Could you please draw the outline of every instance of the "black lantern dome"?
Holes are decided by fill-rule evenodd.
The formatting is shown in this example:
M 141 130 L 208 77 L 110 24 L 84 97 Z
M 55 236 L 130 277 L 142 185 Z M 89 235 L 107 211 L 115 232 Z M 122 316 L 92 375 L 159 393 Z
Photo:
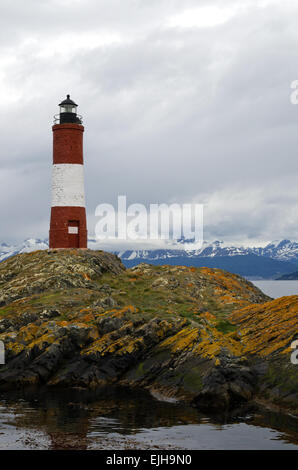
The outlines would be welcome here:
M 59 122 L 61 124 L 67 123 L 71 123 L 82 124 L 82 120 L 81 116 L 77 115 L 77 109 L 78 105 L 72 100 L 70 99 L 70 95 L 67 95 L 67 98 L 60 103 L 59 106 L 60 107 Z

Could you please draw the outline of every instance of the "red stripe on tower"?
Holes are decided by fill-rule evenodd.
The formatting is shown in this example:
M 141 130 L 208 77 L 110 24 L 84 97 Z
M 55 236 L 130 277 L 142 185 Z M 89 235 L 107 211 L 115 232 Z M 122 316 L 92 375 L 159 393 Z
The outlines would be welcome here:
M 81 117 L 77 115 L 77 105 L 67 94 L 67 99 L 60 103 L 60 113 L 55 119 L 55 123 L 52 128 L 53 132 L 53 159 L 52 182 L 52 200 L 49 243 L 50 249 L 63 248 L 87 248 L 87 232 L 84 187 L 83 144 L 83 134 L 84 130 Z

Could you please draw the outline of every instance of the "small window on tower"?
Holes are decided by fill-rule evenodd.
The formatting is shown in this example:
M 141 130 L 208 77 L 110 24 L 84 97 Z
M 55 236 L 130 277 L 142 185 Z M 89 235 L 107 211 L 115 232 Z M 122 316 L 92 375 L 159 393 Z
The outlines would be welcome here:
M 79 221 L 74 220 L 70 220 L 68 223 L 68 233 L 71 234 L 78 234 L 79 232 Z
M 76 226 L 69 226 L 68 229 L 68 233 L 71 234 L 78 234 L 78 227 Z

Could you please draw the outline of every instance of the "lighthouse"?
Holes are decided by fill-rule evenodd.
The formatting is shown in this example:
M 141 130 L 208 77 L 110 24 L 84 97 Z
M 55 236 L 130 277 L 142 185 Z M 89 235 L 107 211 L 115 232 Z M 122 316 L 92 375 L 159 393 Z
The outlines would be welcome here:
M 51 214 L 49 238 L 49 245 L 50 249 L 68 248 L 79 248 L 83 249 L 87 248 L 87 231 L 84 186 L 83 143 L 83 136 L 84 128 L 82 124 L 82 117 L 77 114 L 77 109 L 78 105 L 67 94 L 67 98 L 59 104 L 60 110 L 59 114 L 55 116 L 54 124 L 52 128 L 53 132 L 53 156 L 52 179 L 52 195 Z

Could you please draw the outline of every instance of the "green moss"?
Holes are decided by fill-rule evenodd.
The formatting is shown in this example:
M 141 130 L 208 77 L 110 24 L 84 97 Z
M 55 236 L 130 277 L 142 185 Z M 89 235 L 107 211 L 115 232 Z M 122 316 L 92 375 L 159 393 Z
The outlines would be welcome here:
M 207 292 L 204 296 L 205 300 L 204 305 L 206 309 L 207 310 L 218 318 L 223 319 L 227 317 L 231 312 L 231 306 L 217 303 L 212 297 L 210 293 L 208 295 Z
M 236 325 L 231 324 L 228 320 L 220 320 L 215 326 L 216 329 L 221 332 L 225 334 L 227 334 L 231 332 L 233 332 L 237 329 Z
M 144 371 L 144 362 L 140 362 L 135 372 L 135 374 L 136 378 L 140 378 L 140 377 L 144 376 L 145 372 Z
M 203 385 L 200 370 L 199 372 L 198 368 L 193 368 L 184 375 L 183 381 L 185 388 L 191 391 L 201 391 L 203 387 Z
M 298 381 L 297 366 L 292 364 L 289 361 L 289 364 L 273 363 L 269 364 L 268 370 L 263 380 L 266 385 L 270 388 L 279 388 L 283 392 L 292 393 L 296 393 L 298 389 Z
M 6 316 L 11 313 L 11 306 L 6 306 L 8 307 L 4 307 L 0 309 L 0 316 Z

